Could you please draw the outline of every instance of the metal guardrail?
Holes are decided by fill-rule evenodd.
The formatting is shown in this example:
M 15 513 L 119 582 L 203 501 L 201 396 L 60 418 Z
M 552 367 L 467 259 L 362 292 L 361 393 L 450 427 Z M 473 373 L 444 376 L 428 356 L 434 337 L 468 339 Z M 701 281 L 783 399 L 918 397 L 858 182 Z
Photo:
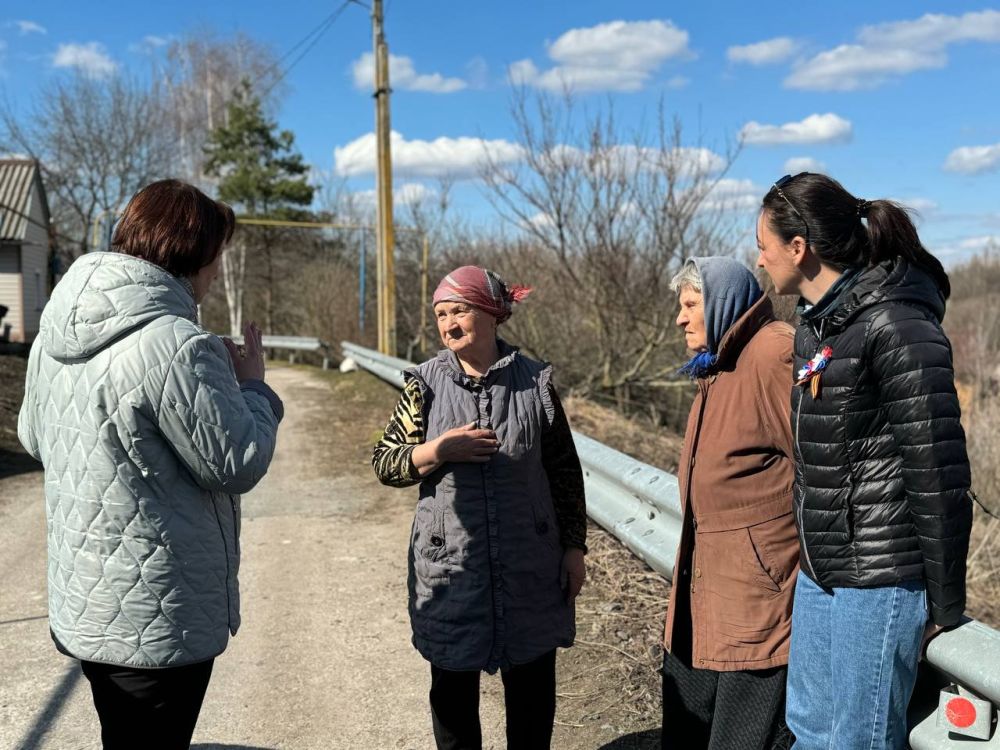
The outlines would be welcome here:
M 670 579 L 681 528 L 680 502 L 676 477 L 639 461 L 575 431 L 574 438 L 584 471 L 588 501 L 588 511 L 593 519 L 616 536 L 637 556 L 658 572 Z M 414 366 L 412 362 L 382 354 L 349 342 L 341 342 L 343 356 L 352 358 L 358 366 L 402 389 L 403 385 L 402 370 Z
M 329 345 L 317 338 L 313 337 L 283 336 L 275 335 L 263 335 L 262 340 L 262 346 L 266 349 L 280 349 L 291 350 L 289 357 L 289 363 L 295 364 L 295 351 L 320 352 L 323 356 L 322 368 L 326 371 L 329 367 L 330 353 Z M 243 344 L 243 336 L 232 336 L 231 339 L 238 344 Z
M 416 365 L 406 360 L 385 355 L 373 350 L 348 342 L 342 342 L 341 346 L 344 357 L 349 357 L 364 369 L 369 371 L 402 390 L 404 384 L 402 371 Z
M 672 577 L 674 560 L 682 523 L 677 480 L 673 475 L 632 458 L 582 434 L 573 432 L 585 477 L 588 515 L 652 568 L 668 578 Z M 1000 631 L 970 619 L 956 628 L 938 635 L 928 646 L 925 663 L 933 668 L 939 681 L 955 683 L 997 706 L 1000 702 Z M 992 739 L 984 741 L 960 737 L 937 725 L 936 711 L 932 710 L 913 723 L 909 739 L 912 750 L 952 750 L 956 748 L 981 748 L 985 750 L 1000 750 L 1000 729 L 994 731 Z M 403 387 L 402 370 L 415 366 L 413 362 L 385 355 L 349 342 L 341 342 L 343 353 L 363 368 L 398 387 Z

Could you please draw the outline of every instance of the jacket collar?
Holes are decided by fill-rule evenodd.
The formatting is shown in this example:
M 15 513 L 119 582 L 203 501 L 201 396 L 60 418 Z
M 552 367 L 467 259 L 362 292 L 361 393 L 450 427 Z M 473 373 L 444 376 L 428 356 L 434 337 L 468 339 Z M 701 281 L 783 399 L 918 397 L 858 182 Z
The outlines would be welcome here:
M 519 348 L 509 344 L 502 339 L 497 338 L 497 344 L 500 356 L 484 375 L 478 378 L 474 378 L 465 372 L 456 354 L 450 350 L 444 349 L 438 352 L 437 358 L 445 370 L 453 380 L 460 385 L 468 387 L 474 384 L 490 385 L 504 368 L 513 363 L 519 355 Z
M 926 271 L 904 259 L 898 258 L 864 268 L 840 289 L 833 300 L 815 313 L 811 310 L 803 315 L 803 322 L 813 328 L 821 339 L 843 329 L 862 311 L 874 305 L 892 301 L 904 302 L 922 306 L 930 310 L 939 321 L 943 320 L 945 309 L 945 299 L 936 283 Z
M 731 369 L 747 344 L 760 329 L 769 323 L 776 320 L 771 299 L 764 295 L 742 316 L 733 324 L 723 337 L 718 350 L 717 370 Z

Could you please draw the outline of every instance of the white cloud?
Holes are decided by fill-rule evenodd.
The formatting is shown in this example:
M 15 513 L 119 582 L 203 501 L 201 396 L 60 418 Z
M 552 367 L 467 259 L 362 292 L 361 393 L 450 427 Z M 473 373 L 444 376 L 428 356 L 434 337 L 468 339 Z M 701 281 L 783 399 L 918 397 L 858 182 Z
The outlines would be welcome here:
M 958 246 L 962 249 L 968 251 L 981 251 L 991 247 L 994 248 L 1000 248 L 1000 235 L 986 235 L 968 238 L 960 242 Z
M 700 211 L 721 211 L 744 212 L 758 209 L 767 190 L 757 185 L 749 179 L 722 178 L 712 185 L 699 207 Z
M 792 157 L 787 160 L 784 165 L 784 171 L 788 174 L 794 175 L 803 172 L 826 174 L 826 165 L 818 160 L 811 157 Z
M 975 174 L 1000 169 L 1000 143 L 991 145 L 983 146 L 961 147 L 954 150 L 950 153 L 944 165 L 944 169 L 948 171 L 970 174 Z
M 538 212 L 528 219 L 526 223 L 528 226 L 524 228 L 534 228 L 535 230 L 542 231 L 554 228 L 555 226 L 555 220 L 550 214 L 543 212 Z
M 390 86 L 396 89 L 442 94 L 457 92 L 468 87 L 467 81 L 457 78 L 447 78 L 438 73 L 426 74 L 417 73 L 412 59 L 405 56 L 390 55 L 389 62 Z M 374 88 L 374 55 L 370 52 L 366 52 L 351 65 L 355 88 L 368 91 Z
M 935 201 L 926 198 L 918 197 L 912 197 L 908 198 L 903 198 L 893 199 L 905 207 L 924 215 L 935 212 L 939 206 Z
M 658 148 L 640 147 L 630 144 L 610 146 L 607 153 L 615 168 L 651 170 L 674 170 L 683 179 L 699 178 L 719 172 L 726 167 L 726 161 L 723 157 L 704 147 L 679 147 L 664 151 Z M 583 160 L 582 166 L 589 166 L 590 154 L 567 146 L 559 146 L 564 154 Z
M 749 122 L 740 130 L 740 137 L 745 143 L 753 145 L 825 144 L 849 141 L 852 135 L 852 126 L 850 122 L 832 113 L 811 115 L 798 122 L 792 122 L 781 125 L 771 125 L 761 124 L 754 121 Z
M 477 56 L 468 62 L 465 67 L 467 81 L 470 87 L 474 89 L 482 89 L 487 87 L 489 83 L 489 64 L 483 57 Z
M 688 33 L 669 21 L 657 20 L 629 22 L 618 20 L 590 27 L 571 29 L 547 46 L 548 56 L 555 65 L 541 72 L 531 60 L 520 60 L 508 67 L 512 83 L 561 92 L 565 87 L 577 92 L 594 91 L 638 91 L 644 87 L 657 69 L 668 59 L 690 56 Z
M 891 197 L 890 199 L 901 205 L 911 213 L 911 217 L 917 226 L 921 226 L 928 217 L 941 218 L 933 216 L 937 213 L 939 207 L 936 202 L 927 198 L 917 196 L 915 197 Z
M 784 82 L 787 88 L 828 91 L 846 91 L 875 88 L 889 81 L 915 71 L 945 67 L 948 62 L 947 48 L 954 44 L 966 42 L 1000 42 L 1000 10 L 986 10 L 957 16 L 928 14 L 914 20 L 885 23 L 862 28 L 858 35 L 857 43 L 841 45 L 820 53 L 796 66 Z
M 17 20 L 8 24 L 8 26 L 13 25 L 18 27 L 19 35 L 23 36 L 35 33 L 44 35 L 47 34 L 47 29 L 36 22 L 29 20 Z
M 933 252 L 940 260 L 945 261 L 957 262 L 974 255 L 982 253 L 988 250 L 996 251 L 1000 250 L 1000 235 L 983 235 L 965 238 L 959 241 L 931 248 Z
M 129 45 L 129 50 L 133 52 L 137 52 L 149 54 L 154 52 L 170 43 L 170 38 L 153 35 L 146 35 L 140 42 Z
M 727 51 L 727 58 L 730 62 L 743 63 L 759 66 L 780 63 L 788 59 L 797 52 L 800 46 L 798 42 L 788 37 L 779 37 L 756 43 L 739 46 L 730 46 Z
M 417 204 L 437 196 L 437 191 L 422 183 L 408 182 L 393 187 L 393 202 L 396 207 L 400 207 Z M 353 195 L 365 206 L 373 209 L 376 204 L 376 194 L 375 189 L 355 192 Z
M 684 88 L 690 84 L 690 79 L 681 75 L 675 75 L 668 80 L 665 85 L 670 89 L 679 89 Z
M 393 169 L 395 173 L 424 177 L 450 176 L 456 178 L 466 178 L 475 177 L 482 166 L 487 155 L 498 163 L 511 163 L 521 158 L 522 150 L 520 146 L 505 140 L 487 140 L 470 137 L 449 138 L 441 137 L 432 141 L 420 140 L 406 140 L 400 133 L 393 131 L 390 137 L 393 161 Z M 376 160 L 376 139 L 372 132 L 334 150 L 335 169 L 340 176 L 353 176 L 374 173 Z
M 95 42 L 90 42 L 86 44 L 60 44 L 53 59 L 53 66 L 59 68 L 74 68 L 78 69 L 88 76 L 96 78 L 112 74 L 117 68 L 117 63 L 111 59 L 102 44 Z
M 681 175 L 688 178 L 716 173 L 720 171 L 726 167 L 726 159 L 706 148 L 700 147 L 679 147 L 670 151 L 667 157 L 667 164 L 676 167 Z

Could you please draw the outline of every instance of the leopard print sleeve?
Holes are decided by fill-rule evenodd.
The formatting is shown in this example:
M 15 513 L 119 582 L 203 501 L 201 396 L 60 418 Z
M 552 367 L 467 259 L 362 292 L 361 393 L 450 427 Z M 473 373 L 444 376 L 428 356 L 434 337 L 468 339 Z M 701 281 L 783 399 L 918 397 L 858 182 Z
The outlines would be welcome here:
M 395 487 L 405 487 L 419 484 L 421 478 L 412 460 L 412 454 L 415 447 L 425 442 L 425 433 L 423 413 L 423 398 L 418 381 L 412 379 L 407 382 L 391 417 L 382 435 L 373 449 L 372 462 L 376 475 L 381 483 Z

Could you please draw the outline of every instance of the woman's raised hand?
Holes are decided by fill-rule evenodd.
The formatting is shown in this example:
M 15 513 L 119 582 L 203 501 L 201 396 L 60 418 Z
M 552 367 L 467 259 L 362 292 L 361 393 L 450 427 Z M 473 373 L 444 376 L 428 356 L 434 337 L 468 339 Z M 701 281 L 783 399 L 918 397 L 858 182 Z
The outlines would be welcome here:
M 238 382 L 243 382 L 247 380 L 263 380 L 265 372 L 263 347 L 262 346 L 262 333 L 256 323 L 252 321 L 244 325 L 244 345 L 240 348 L 231 339 L 223 338 L 224 343 L 231 357 Z
M 493 430 L 489 429 L 478 429 L 475 422 L 448 431 L 439 436 L 435 441 L 434 455 L 437 463 L 442 464 L 448 462 L 463 462 L 486 463 L 499 449 L 499 443 Z

